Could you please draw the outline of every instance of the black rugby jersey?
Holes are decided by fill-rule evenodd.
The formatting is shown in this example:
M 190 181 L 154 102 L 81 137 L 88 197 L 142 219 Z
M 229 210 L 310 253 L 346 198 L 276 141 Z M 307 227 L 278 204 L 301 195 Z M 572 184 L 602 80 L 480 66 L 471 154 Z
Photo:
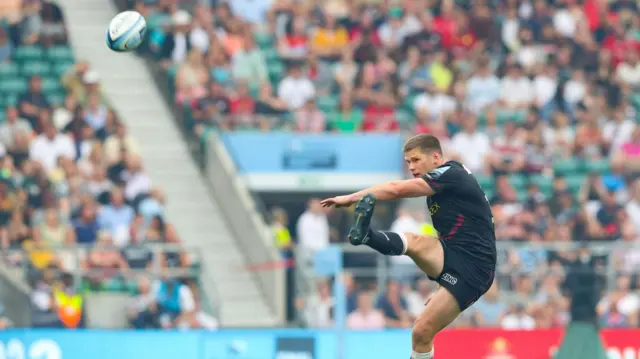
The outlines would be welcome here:
M 488 200 L 479 184 L 471 172 L 463 165 L 456 161 L 449 161 L 422 177 L 436 193 L 431 196 L 427 197 L 427 206 L 432 218 L 433 224 L 443 242 L 449 247 L 467 255 L 470 260 L 479 265 L 486 265 L 495 266 L 496 258 L 495 233 L 491 208 Z

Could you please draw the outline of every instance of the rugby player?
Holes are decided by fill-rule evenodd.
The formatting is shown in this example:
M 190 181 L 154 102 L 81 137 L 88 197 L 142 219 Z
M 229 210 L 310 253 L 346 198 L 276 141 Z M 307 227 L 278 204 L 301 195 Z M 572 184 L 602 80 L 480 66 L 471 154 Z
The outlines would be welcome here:
M 431 359 L 434 355 L 433 341 L 436 334 L 451 323 L 466 309 L 479 299 L 492 286 L 496 265 L 496 251 L 493 218 L 489 202 L 473 174 L 462 163 L 445 160 L 439 140 L 432 135 L 422 134 L 410 138 L 403 146 L 404 158 L 414 179 L 387 182 L 352 194 L 325 199 L 321 203 L 326 207 L 332 206 L 343 207 L 358 203 L 355 210 L 355 223 L 348 236 L 352 245 L 366 245 L 385 255 L 408 255 L 430 279 L 439 283 L 439 288 L 428 301 L 423 312 L 414 323 L 412 334 L 412 359 Z M 369 227 L 376 201 L 390 201 L 405 198 L 426 196 L 427 205 L 439 237 L 410 233 L 400 233 L 373 230 Z

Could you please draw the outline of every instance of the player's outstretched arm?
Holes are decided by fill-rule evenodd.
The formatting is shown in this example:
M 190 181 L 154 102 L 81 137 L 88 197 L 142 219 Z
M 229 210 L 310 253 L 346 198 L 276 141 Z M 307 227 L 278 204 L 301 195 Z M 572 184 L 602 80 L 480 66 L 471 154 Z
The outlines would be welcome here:
M 322 203 L 324 207 L 334 206 L 341 207 L 348 206 L 360 200 L 365 194 L 373 194 L 378 200 L 387 201 L 398 200 L 398 199 L 415 197 L 430 196 L 435 193 L 429 184 L 424 180 L 420 178 L 415 179 L 391 181 L 365 189 L 349 195 L 339 196 L 323 200 Z

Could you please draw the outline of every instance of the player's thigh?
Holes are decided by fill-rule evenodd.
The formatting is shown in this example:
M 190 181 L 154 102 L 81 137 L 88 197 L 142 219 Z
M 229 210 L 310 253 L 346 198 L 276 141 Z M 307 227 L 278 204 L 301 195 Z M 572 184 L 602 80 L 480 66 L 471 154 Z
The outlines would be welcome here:
M 405 233 L 408 247 L 406 254 L 408 256 L 414 261 L 419 268 L 431 278 L 435 279 L 439 277 L 444 268 L 444 262 L 445 258 L 443 245 L 438 238 L 433 236 L 409 233 Z
M 414 324 L 414 332 L 417 337 L 423 335 L 422 340 L 432 340 L 434 335 L 453 322 L 460 314 L 461 310 L 457 300 L 447 288 L 440 286 L 427 302 L 423 311 Z

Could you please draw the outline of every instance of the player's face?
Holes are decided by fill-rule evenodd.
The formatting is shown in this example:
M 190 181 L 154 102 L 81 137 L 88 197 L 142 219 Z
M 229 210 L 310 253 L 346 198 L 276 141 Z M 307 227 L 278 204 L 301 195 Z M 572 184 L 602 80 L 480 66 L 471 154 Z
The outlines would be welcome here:
M 437 152 L 425 153 L 421 149 L 417 148 L 405 152 L 404 157 L 407 164 L 409 170 L 416 179 L 423 176 L 427 173 L 433 170 L 441 164 L 441 156 Z

